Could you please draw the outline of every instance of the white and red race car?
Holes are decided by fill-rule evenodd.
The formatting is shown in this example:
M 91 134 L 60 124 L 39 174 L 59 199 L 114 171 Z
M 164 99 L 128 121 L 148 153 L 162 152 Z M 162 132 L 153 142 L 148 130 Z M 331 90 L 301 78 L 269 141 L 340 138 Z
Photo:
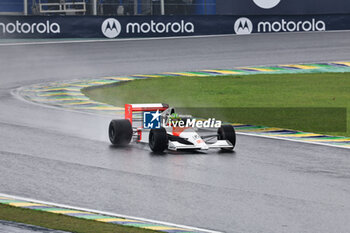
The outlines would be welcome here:
M 201 136 L 198 128 L 192 116 L 180 116 L 176 113 L 174 108 L 170 108 L 167 104 L 125 104 L 125 119 L 111 121 L 109 127 L 109 138 L 112 144 L 116 146 L 124 146 L 128 144 L 132 141 L 140 143 L 147 143 L 153 152 L 160 153 L 167 149 L 175 151 L 182 150 L 205 150 L 212 149 L 233 150 L 236 143 L 236 136 L 235 131 L 232 125 L 222 125 L 218 127 L 214 134 L 205 134 Z M 195 127 L 187 127 L 191 125 Z

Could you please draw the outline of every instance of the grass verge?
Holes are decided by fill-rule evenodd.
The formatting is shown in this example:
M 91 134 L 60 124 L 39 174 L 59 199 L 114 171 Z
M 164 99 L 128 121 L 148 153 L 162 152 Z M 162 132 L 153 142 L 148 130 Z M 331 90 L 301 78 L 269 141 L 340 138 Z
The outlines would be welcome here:
M 226 121 L 293 129 L 338 135 L 350 136 L 349 124 L 350 120 L 349 108 L 350 104 L 350 73 L 313 73 L 311 74 L 275 74 L 236 76 L 192 77 L 173 77 L 144 79 L 121 83 L 119 85 L 83 90 L 84 94 L 92 99 L 117 106 L 122 106 L 126 103 L 151 103 L 158 102 L 167 103 L 173 106 L 189 108 L 207 107 L 222 108 L 218 118 Z M 343 110 L 334 108 L 343 108 Z
M 119 233 L 153 233 L 158 231 L 149 230 L 132 227 L 123 226 L 109 223 L 97 222 L 95 221 L 76 218 L 59 214 L 49 213 L 41 211 L 27 209 L 9 206 L 8 205 L 0 204 L 0 219 L 2 220 L 11 221 L 34 225 L 57 230 L 80 233 L 104 233 L 108 232 Z

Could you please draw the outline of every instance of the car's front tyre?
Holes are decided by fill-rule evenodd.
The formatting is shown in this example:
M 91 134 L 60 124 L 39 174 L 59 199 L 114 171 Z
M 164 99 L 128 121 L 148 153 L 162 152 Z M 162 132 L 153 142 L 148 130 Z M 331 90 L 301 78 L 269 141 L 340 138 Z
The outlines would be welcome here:
M 234 127 L 231 125 L 222 125 L 218 130 L 218 140 L 228 140 L 233 146 L 234 147 L 230 150 L 233 150 L 236 144 L 236 135 Z
M 129 120 L 113 120 L 110 122 L 109 129 L 109 138 L 111 143 L 116 146 L 124 146 L 130 143 L 130 142 L 132 138 L 133 132 L 131 124 Z
M 168 148 L 168 136 L 165 128 L 160 128 L 158 129 L 151 129 L 151 130 L 149 134 L 149 146 L 153 152 L 157 153 L 161 153 Z

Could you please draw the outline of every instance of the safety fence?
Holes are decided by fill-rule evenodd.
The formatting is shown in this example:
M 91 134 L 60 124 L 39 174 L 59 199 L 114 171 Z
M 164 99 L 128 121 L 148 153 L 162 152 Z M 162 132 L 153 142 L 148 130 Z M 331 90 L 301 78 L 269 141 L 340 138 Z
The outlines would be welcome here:
M 350 0 L 253 0 L 0 0 L 0 14 L 51 15 L 57 14 L 62 15 L 136 15 L 231 15 L 287 15 L 346 14 L 350 13 Z
M 216 13 L 216 0 L 2 0 L 0 3 L 0 14 L 6 15 L 10 14 L 15 15 L 44 15 L 48 16 L 57 15 L 93 15 L 108 16 L 147 15 L 212 15 Z

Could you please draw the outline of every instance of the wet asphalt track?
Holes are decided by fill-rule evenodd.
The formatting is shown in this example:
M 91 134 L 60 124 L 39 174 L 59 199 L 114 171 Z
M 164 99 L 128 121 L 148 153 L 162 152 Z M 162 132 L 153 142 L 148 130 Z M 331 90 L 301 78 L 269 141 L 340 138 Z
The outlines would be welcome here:
M 10 93 L 13 88 L 42 82 L 80 78 L 93 78 L 112 75 L 137 74 L 148 74 L 166 71 L 189 71 L 207 68 L 230 68 L 239 66 L 343 60 L 350 60 L 350 32 L 336 33 L 286 34 L 177 39 L 73 44 L 8 46 L 0 46 L 0 173 L 0 192 L 43 200 L 188 225 L 228 232 L 327 232 L 348 233 L 350 228 L 350 150 L 245 136 L 239 136 L 235 153 L 168 153 L 160 156 L 152 154 L 148 147 L 136 146 L 120 149 L 111 148 L 105 135 L 109 117 L 53 109 L 26 103 L 15 98 Z

